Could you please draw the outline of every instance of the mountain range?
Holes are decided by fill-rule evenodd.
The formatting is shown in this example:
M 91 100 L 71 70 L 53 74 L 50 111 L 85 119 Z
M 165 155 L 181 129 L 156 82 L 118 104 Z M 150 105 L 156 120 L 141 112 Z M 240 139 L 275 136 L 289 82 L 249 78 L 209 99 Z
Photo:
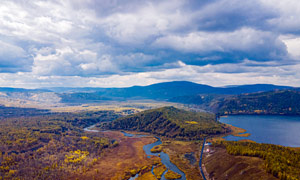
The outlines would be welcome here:
M 255 114 L 259 113 L 270 114 L 300 114 L 298 99 L 300 99 L 300 88 L 288 86 L 281 86 L 269 84 L 259 84 L 232 86 L 220 87 L 216 87 L 185 81 L 174 81 L 154 84 L 147 86 L 137 86 L 122 88 L 105 88 L 83 87 L 74 88 L 64 87 L 45 88 L 37 89 L 5 88 L 0 88 L 0 97 L 4 102 L 8 101 L 13 102 L 16 100 L 22 100 L 46 103 L 58 103 L 77 104 L 110 101 L 143 100 L 149 99 L 159 101 L 167 101 L 191 105 L 195 105 L 200 109 L 219 114 L 223 114 L 227 113 L 232 114 Z
M 65 88 L 61 87 L 46 89 L 61 94 L 62 101 L 66 102 L 90 99 L 107 100 L 114 100 L 137 99 L 146 99 L 163 100 L 167 100 L 176 97 L 182 96 L 186 96 L 198 94 L 218 94 L 233 95 L 238 94 L 258 92 L 267 91 L 289 89 L 294 89 L 294 87 L 286 86 L 281 86 L 269 84 L 263 84 L 243 85 L 231 87 L 214 87 L 206 85 L 185 81 L 175 81 L 171 82 L 167 82 L 154 84 L 147 86 L 137 86 L 122 88 L 91 88 L 87 87 L 83 88 Z

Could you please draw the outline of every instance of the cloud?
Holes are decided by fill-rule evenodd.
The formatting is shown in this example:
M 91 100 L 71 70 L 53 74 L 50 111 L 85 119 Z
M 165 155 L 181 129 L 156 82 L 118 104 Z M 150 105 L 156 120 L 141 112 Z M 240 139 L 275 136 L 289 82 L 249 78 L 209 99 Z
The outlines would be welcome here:
M 214 1 L 202 7 L 196 13 L 197 15 L 195 19 L 197 23 L 199 29 L 209 31 L 222 31 L 220 32 L 229 31 L 234 31 L 241 28 L 245 27 L 249 27 L 257 29 L 264 29 L 265 24 L 268 20 L 278 16 L 278 13 L 274 9 L 269 7 L 258 0 L 248 0 L 242 2 L 238 0 L 217 0 L 219 1 Z
M 179 62 L 180 66 L 163 70 L 157 71 L 132 73 L 123 75 L 97 76 L 90 77 L 86 76 L 44 76 L 34 75 L 30 73 L 17 73 L 13 74 L 3 73 L 0 78 L 0 82 L 3 86 L 24 87 L 29 88 L 62 86 L 75 87 L 127 87 L 135 85 L 147 85 L 160 82 L 171 81 L 185 80 L 208 85 L 217 86 L 265 83 L 283 85 L 292 85 L 300 87 L 300 80 L 296 77 L 300 76 L 299 69 L 300 65 L 285 65 L 283 66 L 274 62 L 269 62 L 257 63 L 254 61 L 247 60 L 236 64 L 222 64 L 199 66 L 189 65 Z
M 203 81 L 194 77 L 210 73 L 211 77 L 222 79 L 217 75 L 243 74 L 243 78 L 247 79 L 260 76 L 265 77 L 276 75 L 278 82 L 287 83 L 282 81 L 287 77 L 294 77 L 295 83 L 288 81 L 292 84 L 297 84 L 298 79 L 295 75 L 300 62 L 299 46 L 300 30 L 299 11 L 299 2 L 295 0 L 280 1 L 276 0 L 250 0 L 242 2 L 238 0 L 175 0 L 171 2 L 154 0 L 113 1 L 105 0 L 67 0 L 63 1 L 53 0 L 34 0 L 25 3 L 19 0 L 3 0 L 0 5 L 0 74 L 11 73 L 16 79 L 3 78 L 2 85 L 9 84 L 5 80 L 16 83 L 21 82 L 28 82 L 17 73 L 25 73 L 29 83 L 53 86 L 61 83 L 72 86 L 78 83 L 71 82 L 67 83 L 67 79 L 75 79 L 83 84 L 88 85 L 87 81 L 101 86 L 101 82 L 105 84 L 118 84 L 105 82 L 110 80 L 116 82 L 127 81 L 124 85 L 129 84 L 129 77 L 135 78 L 134 83 L 139 84 L 144 84 L 174 79 L 179 80 L 194 80 L 199 83 Z M 171 78 L 159 78 L 168 77 L 168 72 Z M 163 73 L 163 75 L 154 76 Z
M 171 48 L 178 51 L 182 51 L 186 53 L 209 54 L 213 53 L 217 53 L 230 54 L 234 58 L 235 55 L 240 60 L 247 58 L 258 60 L 272 60 L 277 58 L 280 59 L 287 54 L 285 44 L 279 40 L 277 36 L 269 32 L 259 31 L 254 29 L 248 28 L 244 28 L 231 32 L 195 32 L 182 36 L 172 35 L 164 37 L 158 39 L 154 42 L 153 46 L 158 46 L 164 48 Z
M 31 69 L 32 61 L 33 63 L 32 57 L 25 52 L 25 50 L 20 47 L 13 44 L 8 43 L 0 41 L 0 73 L 6 72 L 10 72 L 12 73 L 20 71 L 30 71 Z
M 295 59 L 296 59 L 300 60 L 300 36 L 281 36 L 280 39 L 286 44 L 288 53 Z
M 269 9 L 273 9 L 277 14 L 278 15 L 266 21 L 266 24 L 269 25 L 269 28 L 273 28 L 272 32 L 273 31 L 277 31 L 281 33 L 288 34 L 300 34 L 300 19 L 298 18 L 300 15 L 300 2 L 296 0 L 288 0 L 284 1 L 276 0 L 261 0 L 264 5 Z
M 119 13 L 121 12 L 114 13 L 104 19 L 101 24 L 105 30 L 107 36 L 122 44 L 145 45 L 145 43 L 153 41 L 157 37 L 162 36 L 170 32 L 175 31 L 180 31 L 187 26 L 190 26 L 192 23 L 192 14 L 188 13 L 182 11 L 181 6 L 185 3 L 182 1 L 178 1 L 178 0 L 171 3 L 167 2 L 150 2 L 150 1 L 143 6 L 135 9 L 131 12 Z

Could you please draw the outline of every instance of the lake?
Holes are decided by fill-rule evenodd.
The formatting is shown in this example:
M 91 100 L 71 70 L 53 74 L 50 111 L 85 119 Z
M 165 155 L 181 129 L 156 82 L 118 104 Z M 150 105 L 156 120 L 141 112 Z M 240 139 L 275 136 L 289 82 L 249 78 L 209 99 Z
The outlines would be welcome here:
M 246 129 L 248 133 L 252 134 L 248 137 L 235 137 L 231 135 L 224 138 L 227 140 L 234 140 L 249 139 L 259 143 L 265 143 L 274 144 L 293 147 L 300 147 L 300 116 L 284 116 L 262 115 L 233 115 L 226 117 L 221 117 L 220 122 L 228 124 L 245 129 Z

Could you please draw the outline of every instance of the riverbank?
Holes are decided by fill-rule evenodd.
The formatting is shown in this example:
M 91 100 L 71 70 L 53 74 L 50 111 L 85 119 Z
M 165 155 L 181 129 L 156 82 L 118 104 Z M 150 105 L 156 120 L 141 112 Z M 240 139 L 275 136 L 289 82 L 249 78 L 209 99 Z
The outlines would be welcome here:
M 229 124 L 225 124 L 226 128 L 230 131 L 228 133 L 224 134 L 218 136 L 210 137 L 207 138 L 207 142 L 213 143 L 212 142 L 222 141 L 226 140 L 225 138 L 229 136 L 240 137 L 248 137 L 252 134 L 248 133 L 247 134 L 247 130 L 242 128 L 237 127 Z
M 117 141 L 119 145 L 106 151 L 105 151 L 101 157 L 94 166 L 92 170 L 87 172 L 86 175 L 92 179 L 106 180 L 111 179 L 125 179 L 129 178 L 134 171 L 160 162 L 160 158 L 156 157 L 147 158 L 147 155 L 144 153 L 143 148 L 146 144 L 150 144 L 156 141 L 156 139 L 152 137 L 127 137 L 123 135 L 123 133 L 116 131 L 109 131 L 100 133 L 104 136 Z
M 203 141 L 181 141 L 171 140 L 166 138 L 162 138 L 163 144 L 162 143 L 163 149 L 163 151 L 167 153 L 170 157 L 171 162 L 174 164 L 185 173 L 186 177 L 187 180 L 202 180 L 201 174 L 200 173 L 198 164 L 200 157 L 200 150 L 202 142 Z
M 143 144 L 136 146 L 137 142 L 132 142 L 133 140 L 128 139 L 135 139 L 134 141 L 138 141 L 137 139 L 147 139 L 151 139 L 150 134 L 146 133 L 127 131 L 101 131 L 102 135 L 111 139 L 113 138 L 119 142 L 121 147 L 116 147 L 121 149 L 120 151 L 129 151 L 125 153 L 118 152 L 118 150 L 110 150 L 110 152 L 103 157 L 102 162 L 109 161 L 110 173 L 114 173 L 117 175 L 113 178 L 128 178 L 137 174 L 140 174 L 134 179 L 142 179 L 153 178 L 153 173 L 151 173 L 151 169 L 153 169 L 153 165 L 158 164 L 157 157 L 170 159 L 168 161 L 174 166 L 180 169 L 174 171 L 184 176 L 183 180 L 184 179 L 200 180 L 203 179 L 200 172 L 199 168 L 199 164 L 201 150 L 203 141 L 184 141 L 176 140 L 169 138 L 162 137 L 160 143 L 160 140 L 153 144 L 153 136 L 152 138 L 152 142 L 146 144 L 144 140 L 143 140 Z M 152 161 L 145 161 L 137 166 L 136 163 L 127 163 L 125 168 L 121 165 L 126 161 L 131 161 L 135 162 L 134 156 L 135 153 L 139 152 L 143 148 L 144 148 L 144 153 L 137 154 L 138 157 L 145 156 L 145 152 L 152 156 L 147 159 L 152 159 L 152 157 L 156 156 L 156 160 Z M 230 131 L 231 134 L 237 134 L 244 133 L 246 130 L 228 125 L 227 127 Z M 160 145 L 159 149 L 164 152 L 158 153 L 160 152 L 151 153 L 151 149 L 156 145 Z M 98 131 L 92 127 L 90 128 L 86 128 L 85 131 L 92 133 Z M 95 168 L 103 168 L 106 163 L 100 163 Z M 129 158 L 122 160 L 123 156 L 130 154 L 129 150 L 132 152 Z M 120 167 L 114 167 L 110 164 L 116 164 Z M 145 149 L 149 145 L 152 147 L 148 148 L 149 152 Z M 122 147 L 122 146 L 127 148 L 122 149 Z M 110 169 L 116 169 L 114 171 Z M 135 148 L 131 147 L 135 146 Z
M 177 141 L 166 138 L 162 138 L 161 142 L 156 140 L 150 134 L 137 132 L 125 131 L 98 131 L 102 136 L 118 141 L 119 145 L 113 149 L 105 152 L 94 168 L 98 169 L 96 179 L 108 177 L 113 179 L 117 178 L 125 179 L 137 173 L 142 173 L 142 175 L 136 176 L 136 180 L 153 178 L 153 175 L 150 170 L 153 165 L 158 164 L 159 166 L 160 159 L 165 162 L 168 161 L 166 166 L 176 172 L 182 175 L 182 179 L 189 179 L 193 180 L 202 179 L 198 167 L 200 147 L 202 142 L 194 141 Z M 162 148 L 163 152 L 159 153 L 151 153 L 151 148 L 159 144 Z M 92 127 L 85 128 L 85 132 L 95 133 L 97 130 Z M 94 172 L 88 172 L 91 178 L 95 176 Z M 136 155 L 140 161 L 139 165 L 136 161 Z M 100 169 L 104 170 L 102 175 L 100 171 Z M 113 165 L 117 163 L 117 167 Z M 110 175 L 115 173 L 115 176 Z M 176 170 L 177 166 L 179 169 Z M 149 148 L 145 147 L 149 146 Z
M 228 124 L 225 125 L 231 130 L 230 135 L 237 137 L 248 137 L 252 134 L 246 132 L 248 131 L 247 130 L 242 128 L 241 128 Z

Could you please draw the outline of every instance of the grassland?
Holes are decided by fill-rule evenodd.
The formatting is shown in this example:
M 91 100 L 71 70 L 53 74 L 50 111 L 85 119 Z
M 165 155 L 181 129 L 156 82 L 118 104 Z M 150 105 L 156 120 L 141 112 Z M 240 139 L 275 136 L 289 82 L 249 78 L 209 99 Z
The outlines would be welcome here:
M 120 143 L 117 147 L 107 150 L 101 158 L 93 167 L 93 170 L 87 172 L 85 177 L 104 180 L 105 179 L 125 179 L 130 177 L 138 173 L 144 174 L 151 170 L 152 164 L 158 164 L 160 161 L 158 157 L 154 156 L 150 158 L 147 158 L 143 150 L 144 145 L 152 143 L 156 141 L 156 139 L 152 137 L 145 137 L 137 138 L 125 137 L 121 132 L 115 131 L 108 132 L 104 132 L 103 136 L 108 138 L 117 140 Z M 95 175 L 95 169 L 99 171 Z
M 171 162 L 176 165 L 179 169 L 185 173 L 187 180 L 201 180 L 202 178 L 200 174 L 198 163 L 199 159 L 201 145 L 201 141 L 178 141 L 164 138 L 163 140 L 162 138 L 163 144 L 162 143 L 163 149 L 163 151 L 167 153 L 170 157 Z M 196 162 L 193 163 L 184 155 L 192 153 L 193 153 L 193 159 L 194 157 Z
M 165 178 L 169 180 L 173 180 L 181 178 L 182 176 L 170 170 L 169 169 L 165 175 Z
M 263 168 L 263 164 L 264 164 L 263 160 L 255 157 L 236 156 L 228 154 L 224 147 L 211 147 L 210 153 L 204 155 L 204 161 L 203 161 L 206 170 L 209 175 L 209 178 L 213 179 L 222 179 L 225 177 L 228 179 L 237 179 L 235 180 L 241 179 L 245 180 L 256 179 L 260 179 L 273 180 L 278 179 L 273 176 L 265 171 Z
M 145 173 L 138 177 L 137 180 L 157 180 L 157 178 L 153 175 L 151 171 L 149 171 Z
M 155 146 L 151 149 L 152 154 L 153 153 L 158 153 L 162 151 L 163 147 L 159 145 Z
M 161 179 L 162 175 L 167 169 L 165 165 L 161 165 L 156 167 L 153 169 L 153 172 L 157 179 Z

